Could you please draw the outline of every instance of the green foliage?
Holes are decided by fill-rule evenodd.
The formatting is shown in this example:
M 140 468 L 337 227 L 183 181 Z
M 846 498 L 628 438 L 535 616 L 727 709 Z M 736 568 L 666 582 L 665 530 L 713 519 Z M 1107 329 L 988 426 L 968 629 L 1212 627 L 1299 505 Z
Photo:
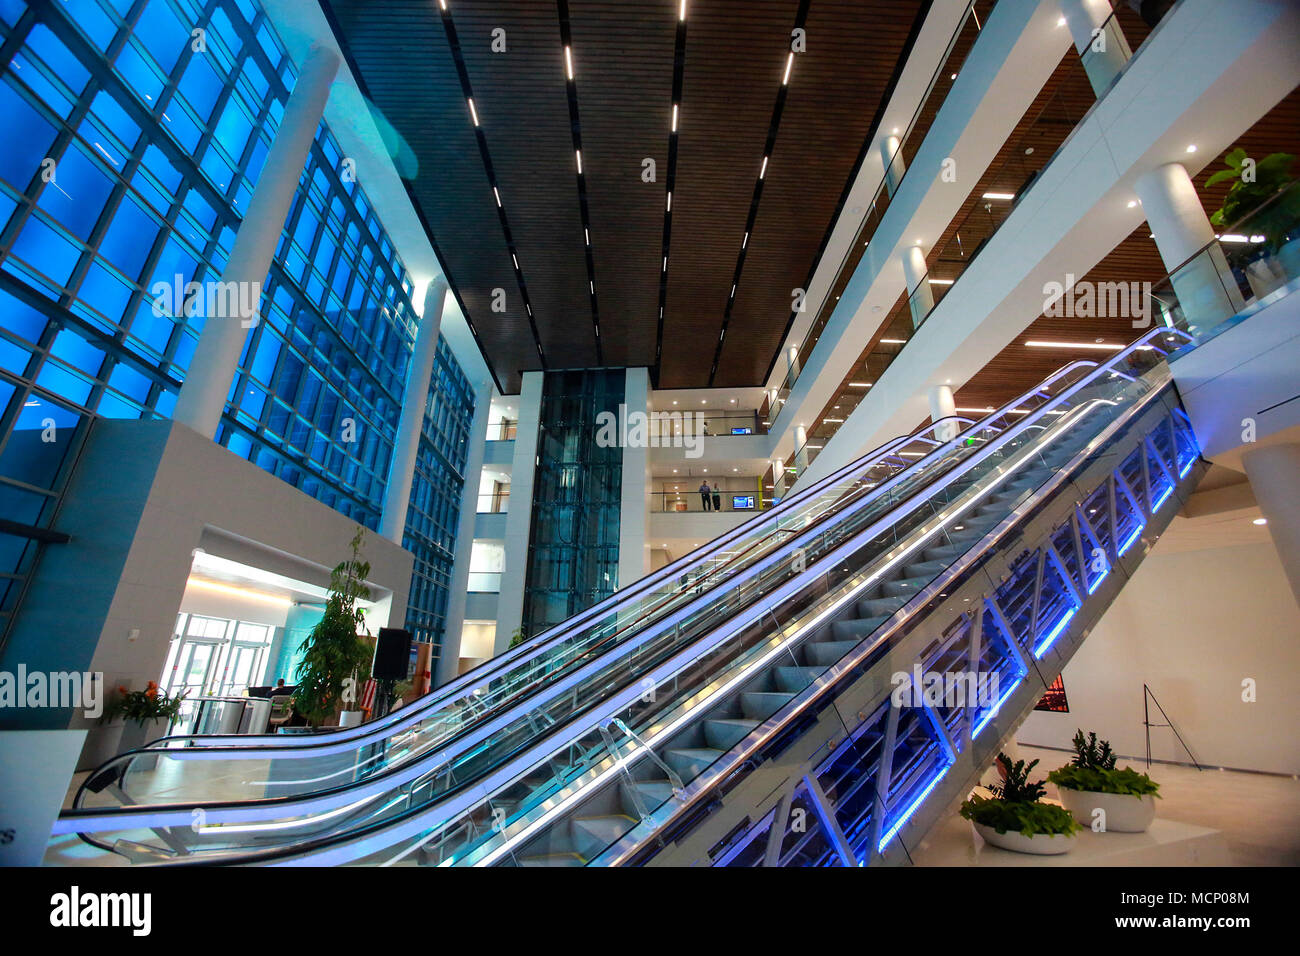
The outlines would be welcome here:
M 343 704 L 354 703 L 359 697 L 360 687 L 369 676 L 372 648 L 370 643 L 358 633 L 364 629 L 364 610 L 355 606 L 358 600 L 370 598 L 370 591 L 364 582 L 370 571 L 370 564 L 360 558 L 366 529 L 359 527 L 350 543 L 351 558 L 333 568 L 325 613 L 301 645 L 303 656 L 296 670 L 297 688 L 294 697 L 295 707 L 314 727 L 330 719 Z
M 1263 210 L 1259 208 L 1295 181 L 1291 169 L 1296 159 L 1294 155 L 1286 153 L 1274 153 L 1257 162 L 1251 171 L 1245 149 L 1238 146 L 1225 156 L 1226 168 L 1217 171 L 1206 180 L 1206 188 L 1225 181 L 1232 182 L 1221 208 L 1210 215 L 1210 222 L 1217 227 L 1230 227 L 1245 217 L 1251 216 L 1247 232 L 1264 234 L 1270 250 L 1275 251 L 1280 248 L 1300 217 L 1300 190 L 1292 188 Z
M 1158 796 L 1158 785 L 1147 775 L 1128 767 L 1121 769 L 1101 769 L 1068 765 L 1048 773 L 1048 780 L 1060 788 L 1081 791 L 1140 796 L 1150 795 Z
M 1095 731 L 1085 736 L 1081 728 L 1077 728 L 1072 742 L 1076 753 L 1070 764 L 1048 773 L 1048 780 L 1059 787 L 1071 790 L 1142 796 L 1157 795 L 1158 785 L 1148 776 L 1130 768 L 1116 769 L 1117 758 L 1107 740 L 1098 741 Z
M 959 811 L 961 816 L 975 823 L 991 827 L 1001 835 L 1009 831 L 1021 832 L 1024 836 L 1061 834 L 1067 836 L 1082 829 L 1069 812 L 1060 806 L 1038 802 L 1012 802 L 975 795 L 962 804 Z
M 156 681 L 149 681 L 145 690 L 129 692 L 125 686 L 118 686 L 118 695 L 110 700 L 106 708 L 102 719 L 106 721 L 119 717 L 141 725 L 152 720 L 162 718 L 170 722 L 176 720 L 185 696 L 184 692 L 170 697 L 161 691 Z
M 996 763 L 1003 783 L 989 787 L 995 796 L 991 799 L 976 794 L 961 804 L 959 811 L 961 816 L 975 823 L 991 827 L 1001 834 L 1014 830 L 1028 836 L 1039 834 L 1058 834 L 1069 835 L 1081 829 L 1069 812 L 1058 806 L 1039 802 L 1046 790 L 1043 781 L 1030 782 L 1027 777 L 1039 761 L 1035 760 L 1027 765 L 1023 760 L 1012 763 L 1005 753 L 999 753 Z
M 1086 739 L 1081 728 L 1077 728 L 1072 742 L 1076 753 L 1071 764 L 1076 767 L 1100 770 L 1111 770 L 1115 768 L 1116 758 L 1108 741 L 1102 740 L 1098 745 L 1097 734 L 1093 731 Z
M 511 636 L 508 648 L 512 649 L 524 642 L 525 638 L 522 627 L 517 627 Z
M 989 788 L 997 799 L 1007 803 L 1032 803 L 1040 799 L 1045 793 L 1045 784 L 1041 781 L 1030 783 L 1027 776 L 1040 761 L 1035 760 L 1027 765 L 1021 760 L 1012 764 L 1006 754 L 1000 752 L 997 758 L 997 765 L 1002 778 L 1002 785 L 994 785 Z

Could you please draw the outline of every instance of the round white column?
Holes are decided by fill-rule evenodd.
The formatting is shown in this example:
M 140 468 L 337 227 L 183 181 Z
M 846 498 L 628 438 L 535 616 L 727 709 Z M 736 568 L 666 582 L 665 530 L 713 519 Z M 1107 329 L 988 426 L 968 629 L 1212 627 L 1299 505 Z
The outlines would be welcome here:
M 935 303 L 933 293 L 928 281 L 928 268 L 922 248 L 914 245 L 906 248 L 902 255 L 903 266 L 914 328 L 918 327 L 933 308 Z
M 906 170 L 900 147 L 900 140 L 895 136 L 890 135 L 881 140 L 879 148 L 885 171 L 885 183 L 887 195 L 892 196 L 896 190 Z
M 1194 184 L 1185 167 L 1178 163 L 1167 163 L 1142 175 L 1134 185 L 1164 266 L 1173 274 L 1173 288 L 1190 329 L 1195 334 L 1206 331 L 1239 311 L 1243 304 L 1235 282 L 1220 249 L 1215 244 L 1208 253 L 1192 258 L 1215 239 L 1215 232 L 1202 206 Z
M 386 484 L 380 528 L 380 535 L 400 545 L 402 541 L 422 428 L 440 331 L 440 327 L 448 286 L 444 277 L 440 275 L 430 281 L 425 293 L 423 309 L 407 374 L 407 381 Z
M 786 382 L 788 388 L 798 376 L 800 371 L 798 348 L 797 345 L 792 345 L 788 347 L 786 354 L 787 360 L 787 377 Z
M 257 294 L 236 296 L 237 300 L 259 305 L 261 284 L 265 281 L 324 110 L 341 59 L 334 50 L 314 46 L 287 102 L 282 120 L 264 164 L 220 280 L 241 285 L 226 287 L 254 289 Z M 255 314 L 207 317 L 173 412 L 173 419 L 210 438 L 216 434 L 248 332 L 258 321 Z
M 1296 600 L 1300 604 L 1300 493 L 1300 444 L 1287 443 L 1262 446 L 1246 452 L 1243 456 L 1243 463 L 1255 497 L 1268 523 L 1268 528 Z
M 796 473 L 796 478 L 806 470 L 809 464 L 807 446 L 808 437 L 805 425 L 796 425 L 794 432 L 795 451 L 794 460 L 794 465 Z
M 1098 99 L 1103 95 L 1132 55 L 1131 50 L 1116 18 L 1106 22 L 1113 10 L 1109 0 L 1062 0 L 1060 5 L 1076 49 L 1082 59 L 1086 73 Z
M 945 418 L 956 416 L 956 410 L 954 394 L 950 386 L 946 385 L 933 386 L 929 391 L 929 399 L 931 422 L 936 423 Z M 956 422 L 950 422 L 943 428 L 938 436 L 945 441 L 955 437 L 959 430 Z

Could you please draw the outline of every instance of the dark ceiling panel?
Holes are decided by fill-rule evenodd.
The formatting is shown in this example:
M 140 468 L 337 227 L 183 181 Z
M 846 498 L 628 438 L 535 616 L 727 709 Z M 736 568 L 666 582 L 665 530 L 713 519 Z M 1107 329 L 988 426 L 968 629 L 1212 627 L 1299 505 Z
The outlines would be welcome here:
M 774 103 L 780 86 L 798 6 L 794 0 L 696 0 L 689 9 L 666 303 L 664 339 L 659 385 L 664 388 L 699 387 L 707 384 L 769 130 Z
M 496 0 L 487 4 L 457 4 L 453 11 L 458 39 L 540 335 L 548 368 L 571 368 L 597 365 L 571 127 L 569 117 L 563 48 L 555 5 L 537 0 Z M 492 280 L 512 298 L 519 296 L 513 272 L 507 271 Z M 505 30 L 506 52 L 492 52 L 492 31 Z M 528 343 L 510 353 L 528 352 Z
M 780 347 L 791 311 L 793 289 L 804 286 L 838 206 L 844 186 L 855 173 L 858 156 L 870 133 L 878 109 L 889 93 L 892 76 L 912 30 L 921 1 L 864 4 L 861 0 L 819 0 L 811 4 L 806 24 L 808 51 L 796 57 L 785 103 L 715 383 L 720 386 L 762 383 L 773 355 Z
M 649 366 L 654 365 L 665 195 L 663 179 L 649 184 L 641 179 L 642 161 L 649 156 L 666 173 L 670 127 L 677 3 L 673 0 L 653 0 L 629 5 L 625 0 L 570 0 L 569 9 L 602 335 L 605 362 L 612 366 Z
M 495 177 L 548 367 L 653 365 L 655 359 L 679 1 L 485 0 L 439 12 L 437 0 L 322 0 L 363 89 L 412 148 L 420 164 L 411 191 L 493 370 L 507 393 L 519 389 L 521 371 L 542 367 L 491 186 Z M 800 0 L 691 0 L 687 17 L 660 387 L 707 386 L 772 120 Z M 758 384 L 779 343 L 789 316 L 790 290 L 806 280 L 923 0 L 805 0 L 809 48 L 795 66 L 717 379 L 721 385 Z M 565 6 L 575 65 L 576 98 L 601 334 L 598 356 L 562 42 Z M 451 23 L 481 123 L 490 174 L 470 116 L 445 20 Z M 642 160 L 657 161 L 657 182 L 642 181 Z M 491 312 L 494 288 L 505 290 L 506 312 Z M 506 52 L 492 52 L 492 30 L 505 30 Z

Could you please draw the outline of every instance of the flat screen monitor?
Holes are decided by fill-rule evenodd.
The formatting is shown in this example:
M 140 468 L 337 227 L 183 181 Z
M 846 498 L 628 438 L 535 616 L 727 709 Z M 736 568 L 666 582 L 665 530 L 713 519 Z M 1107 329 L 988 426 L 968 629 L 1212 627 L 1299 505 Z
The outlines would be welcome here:
M 753 510 L 755 506 L 755 495 L 732 495 L 732 510 Z

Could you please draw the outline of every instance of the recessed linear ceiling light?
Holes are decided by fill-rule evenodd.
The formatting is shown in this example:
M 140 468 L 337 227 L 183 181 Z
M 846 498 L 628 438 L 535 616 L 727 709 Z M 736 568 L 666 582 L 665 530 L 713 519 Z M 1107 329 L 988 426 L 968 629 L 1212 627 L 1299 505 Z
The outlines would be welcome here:
M 841 418 L 824 418 L 822 423 L 843 423 L 845 420 Z
M 579 175 L 583 174 L 582 158 L 580 150 L 575 150 L 575 152 L 577 163 L 577 171 Z
M 564 51 L 567 78 L 570 80 L 574 80 L 574 72 L 571 55 L 571 48 L 566 45 Z
M 948 286 L 952 285 L 955 280 L 951 279 L 938 279 L 932 278 L 928 280 L 929 284 Z
M 1259 526 L 1267 525 L 1267 518 L 1262 518 L 1253 519 L 1252 524 Z
M 590 246 L 590 241 L 589 232 L 588 228 L 584 227 L 584 234 L 586 245 Z
M 663 271 L 667 272 L 666 271 L 667 263 L 667 258 L 665 255 L 663 258 Z
M 687 0 L 681 0 L 679 16 L 679 20 L 685 21 L 686 13 Z
M 765 176 L 765 172 L 768 164 L 769 156 L 764 156 L 759 177 L 761 181 Z
M 1070 348 L 1074 349 L 1115 350 L 1123 349 L 1125 344 L 1115 344 L 1091 342 L 1087 343 L 1063 341 L 1027 341 L 1023 343 L 1026 347 L 1047 348 Z
M 471 98 L 467 98 L 468 105 L 470 110 L 473 123 L 475 127 L 479 127 L 480 124 L 473 99 Z
M 871 387 L 873 383 L 865 382 L 848 382 L 850 387 L 862 388 L 866 388 Z
M 746 232 L 742 241 L 742 249 L 746 248 L 749 234 L 749 232 Z
M 671 212 L 672 206 L 672 192 L 668 190 L 667 196 L 666 211 Z
M 676 133 L 678 125 L 679 105 L 674 102 L 672 111 L 671 132 Z
M 880 340 L 880 344 L 905 344 L 907 340 L 899 339 L 887 338 L 883 338 Z
M 519 266 L 516 255 L 512 253 L 512 260 L 517 271 L 519 268 Z
M 788 84 L 791 72 L 794 56 L 794 52 L 789 53 L 782 82 L 783 86 Z
M 439 0 L 439 5 L 441 9 L 445 11 L 447 8 L 446 0 Z
M 493 189 L 494 196 L 498 207 L 502 207 L 502 202 L 497 187 L 494 186 Z
M 993 192 L 985 192 L 982 198 L 990 200 L 996 200 L 1009 201 L 1015 198 L 1015 193 Z

